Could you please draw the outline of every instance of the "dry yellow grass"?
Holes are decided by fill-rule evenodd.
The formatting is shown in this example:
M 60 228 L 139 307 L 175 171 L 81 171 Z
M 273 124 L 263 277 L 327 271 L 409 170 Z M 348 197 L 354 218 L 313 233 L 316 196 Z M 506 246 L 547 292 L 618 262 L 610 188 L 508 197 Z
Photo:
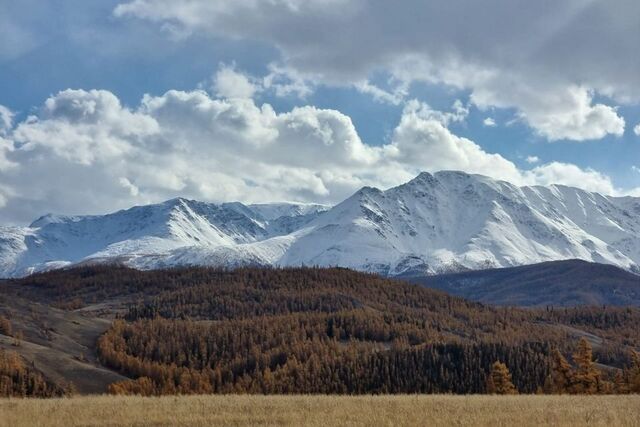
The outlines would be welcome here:
M 230 426 L 394 426 L 400 425 L 419 426 L 537 426 L 541 425 L 594 426 L 640 426 L 640 396 L 432 396 L 422 395 L 400 396 L 242 396 L 190 396 L 153 398 L 100 396 L 42 400 L 20 399 L 0 399 L 0 425 L 13 427 L 30 426 L 209 426 L 213 425 Z

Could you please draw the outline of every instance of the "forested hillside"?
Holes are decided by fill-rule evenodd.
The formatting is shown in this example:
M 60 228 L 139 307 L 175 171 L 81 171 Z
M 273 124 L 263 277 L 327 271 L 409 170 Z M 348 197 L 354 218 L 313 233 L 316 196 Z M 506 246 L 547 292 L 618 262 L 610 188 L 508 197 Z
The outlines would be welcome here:
M 117 317 L 110 329 L 99 338 L 96 350 L 100 363 L 132 379 L 111 384 L 111 393 L 161 394 L 250 392 L 255 393 L 482 393 L 491 390 L 489 372 L 499 368 L 494 374 L 508 379 L 522 393 L 580 391 L 579 363 L 572 356 L 579 339 L 585 337 L 599 364 L 597 392 L 615 391 L 614 376 L 619 373 L 620 391 L 632 383 L 634 352 L 640 342 L 640 308 L 585 307 L 535 310 L 484 305 L 404 282 L 338 268 L 328 269 L 307 268 L 285 269 L 246 268 L 229 271 L 204 268 L 146 271 L 103 266 L 55 271 L 5 283 L 5 293 L 84 313 L 99 307 L 101 315 Z M 119 304 L 116 311 L 104 312 L 108 301 Z M 560 370 L 567 384 L 558 386 Z

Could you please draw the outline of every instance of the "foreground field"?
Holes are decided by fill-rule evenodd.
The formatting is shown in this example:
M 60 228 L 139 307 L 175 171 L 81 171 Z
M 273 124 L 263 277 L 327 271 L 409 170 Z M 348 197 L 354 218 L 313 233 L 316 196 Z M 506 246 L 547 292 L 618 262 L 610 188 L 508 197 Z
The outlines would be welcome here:
M 207 426 L 211 425 L 240 426 L 258 425 L 265 426 L 327 426 L 331 425 L 352 426 L 390 426 L 401 425 L 416 426 L 463 425 L 486 426 L 507 425 L 530 426 L 536 425 L 597 426 L 640 426 L 640 396 L 452 396 L 446 395 L 344 396 L 275 396 L 221 395 L 215 396 L 189 396 L 153 398 L 100 396 L 41 400 L 23 399 L 0 399 L 0 424 L 4 426 L 182 426 Z

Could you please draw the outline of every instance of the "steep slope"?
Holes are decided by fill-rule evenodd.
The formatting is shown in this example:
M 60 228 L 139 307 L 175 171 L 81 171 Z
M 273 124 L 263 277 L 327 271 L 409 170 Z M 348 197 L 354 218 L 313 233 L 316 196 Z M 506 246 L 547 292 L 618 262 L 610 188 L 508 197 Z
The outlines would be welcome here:
M 394 275 L 410 272 L 435 273 L 473 269 L 514 266 L 551 260 L 580 259 L 616 265 L 626 269 L 636 269 L 640 260 L 640 199 L 610 197 L 562 186 L 538 187 L 520 187 L 485 177 L 457 172 L 440 172 L 433 175 L 424 172 L 406 184 L 384 191 L 371 188 L 364 188 L 310 224 L 312 228 L 300 235 L 282 259 L 284 265 L 337 265 Z
M 611 265 L 592 263 L 580 260 L 567 260 L 515 267 L 464 272 L 431 276 L 408 276 L 407 280 L 427 287 L 441 290 L 454 295 L 489 304 L 523 306 L 576 306 L 581 305 L 640 306 L 640 276 Z
M 340 266 L 391 275 L 406 274 L 430 274 L 497 267 L 508 267 L 556 260 L 579 259 L 613 265 L 632 271 L 640 271 L 640 198 L 611 197 L 563 186 L 521 187 L 477 175 L 446 171 L 433 174 L 423 173 L 407 183 L 384 191 L 367 186 L 331 209 L 318 205 L 283 204 L 245 205 L 238 203 L 212 204 L 176 198 L 161 204 L 137 207 L 103 216 L 68 217 L 48 215 L 37 220 L 28 228 L 0 228 L 0 276 L 17 276 L 40 270 L 83 262 L 117 261 L 135 267 L 145 269 L 182 265 L 214 265 L 219 266 L 264 265 L 297 266 L 301 265 Z

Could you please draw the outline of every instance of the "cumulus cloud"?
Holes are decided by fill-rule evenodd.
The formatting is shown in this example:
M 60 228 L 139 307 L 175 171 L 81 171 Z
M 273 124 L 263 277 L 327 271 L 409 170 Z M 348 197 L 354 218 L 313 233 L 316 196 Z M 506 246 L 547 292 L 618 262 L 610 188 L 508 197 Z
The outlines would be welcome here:
M 640 136 L 640 124 L 639 124 L 634 127 L 634 133 L 639 136 Z
M 221 98 L 242 98 L 246 99 L 253 98 L 256 93 L 269 92 L 278 97 L 295 97 L 303 100 L 314 91 L 314 84 L 310 76 L 303 75 L 294 70 L 271 63 L 268 67 L 269 73 L 263 77 L 259 78 L 237 70 L 234 65 L 221 64 L 212 79 L 211 91 Z
M 252 98 L 257 90 L 256 84 L 253 83 L 248 76 L 235 70 L 234 66 L 222 65 L 218 70 L 214 77 L 213 90 L 218 96 L 228 98 Z
M 391 143 L 383 147 L 386 160 L 395 162 L 401 165 L 409 166 L 417 170 L 435 171 L 443 169 L 462 170 L 467 172 L 483 174 L 517 183 L 521 183 L 521 175 L 513 163 L 499 155 L 485 152 L 480 146 L 468 139 L 456 136 L 447 128 L 447 124 L 454 118 L 458 117 L 456 113 L 443 113 L 434 111 L 424 104 L 415 101 L 409 103 L 405 108 L 399 123 L 394 132 Z
M 524 173 L 526 179 L 532 184 L 550 185 L 551 184 L 560 184 L 587 189 L 604 194 L 614 195 L 619 193 L 608 176 L 591 169 L 584 170 L 572 164 L 557 162 L 553 162 L 536 167 L 530 171 Z
M 12 132 L 12 137 L 20 146 L 20 152 L 36 151 L 63 158 L 72 163 L 90 165 L 96 161 L 119 158 L 135 148 L 131 142 L 158 132 L 158 124 L 152 117 L 132 112 L 122 107 L 118 98 L 110 92 L 94 90 L 88 92 L 80 90 L 66 90 L 46 101 L 38 116 L 30 116 Z
M 473 93 L 472 98 L 479 107 L 495 106 L 506 107 L 516 107 L 520 109 L 519 116 L 542 136 L 551 141 L 567 139 L 577 141 L 600 139 L 608 135 L 623 136 L 626 121 L 618 115 L 615 108 L 599 103 L 593 104 L 593 93 L 586 88 L 574 86 L 558 87 L 552 91 L 545 91 L 542 87 L 540 93 L 536 95 L 534 89 L 515 88 L 511 91 L 504 93 L 492 83 L 493 87 L 487 86 Z
M 237 200 L 251 202 L 286 200 L 325 202 L 338 202 L 363 185 L 372 185 L 384 188 L 402 183 L 424 170 L 454 169 L 483 174 L 521 184 L 557 182 L 614 194 L 619 192 L 608 177 L 591 170 L 583 170 L 574 165 L 559 163 L 541 165 L 529 171 L 521 171 L 509 160 L 497 154 L 488 153 L 473 141 L 453 134 L 447 124 L 463 120 L 469 109 L 457 101 L 449 111 L 441 112 L 415 100 L 407 103 L 389 142 L 379 146 L 370 146 L 362 142 L 350 118 L 338 111 L 307 106 L 277 114 L 269 104 L 258 105 L 248 97 L 214 97 L 203 91 L 170 91 L 160 96 L 145 96 L 135 109 L 127 108 L 109 91 L 65 90 L 47 99 L 37 113 L 14 125 L 0 140 L 0 194 L 3 206 L 0 212 L 2 222 L 24 222 L 50 211 L 64 213 L 101 213 L 138 204 L 155 202 L 179 195 L 209 201 Z
M 560 0 L 550 5 L 544 2 L 492 0 L 488 2 L 449 1 L 444 3 L 413 0 L 390 4 L 386 2 L 361 0 L 293 0 L 213 2 L 206 0 L 193 0 L 188 3 L 165 0 L 131 0 L 118 5 L 113 13 L 120 18 L 133 17 L 181 28 L 188 32 L 201 32 L 234 39 L 257 40 L 280 49 L 285 66 L 330 84 L 356 84 L 380 99 L 394 100 L 366 83 L 373 72 L 386 71 L 399 81 L 425 81 L 438 82 L 468 90 L 476 105 L 515 108 L 523 121 L 549 140 L 587 140 L 622 134 L 625 123 L 615 109 L 616 104 L 640 101 L 640 56 L 636 54 L 640 31 L 637 20 L 640 15 L 640 3 L 633 0 L 618 0 L 607 2 Z M 594 95 L 603 95 L 608 101 L 594 102 Z M 459 22 L 465 23 L 462 31 Z
M 185 92 L 171 91 L 159 97 L 146 96 L 134 111 L 124 107 L 114 95 L 105 91 L 67 90 L 49 98 L 36 114 L 19 123 L 0 143 L 0 161 L 18 165 L 13 168 L 0 167 L 0 182 L 13 191 L 2 191 L 7 204 L 0 214 L 4 221 L 23 222 L 47 211 L 88 213 L 102 212 L 180 195 L 208 200 L 242 200 L 257 201 L 280 200 L 336 200 L 363 184 L 362 179 L 379 159 L 379 151 L 362 143 L 348 117 L 336 111 L 304 107 L 277 115 L 269 105 L 258 106 L 249 98 L 214 98 L 202 91 Z M 375 183 L 389 185 L 392 180 L 382 175 Z

